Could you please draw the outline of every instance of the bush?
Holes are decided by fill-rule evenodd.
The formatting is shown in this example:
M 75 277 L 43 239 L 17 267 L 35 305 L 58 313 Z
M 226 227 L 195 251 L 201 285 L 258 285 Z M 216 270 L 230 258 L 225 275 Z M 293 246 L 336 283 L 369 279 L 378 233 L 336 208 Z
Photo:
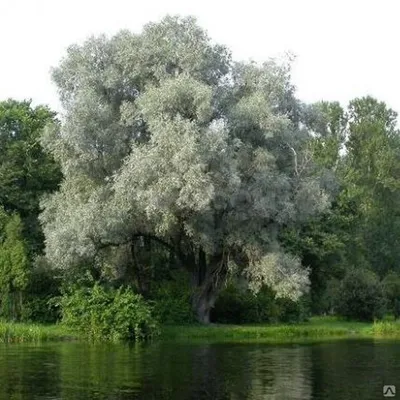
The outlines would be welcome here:
M 237 287 L 232 281 L 219 295 L 215 305 L 211 312 L 211 320 L 214 322 L 232 324 L 267 322 L 270 318 L 270 314 L 272 310 L 273 296 L 269 297 L 265 290 L 260 291 L 259 295 L 262 300 L 260 302 L 254 294 L 248 290 L 244 290 Z
M 309 295 L 304 295 L 296 302 L 290 299 L 282 298 L 276 300 L 279 311 L 279 315 L 278 318 L 279 322 L 290 323 L 295 323 L 304 322 L 308 320 L 311 315 L 311 301 Z
M 21 321 L 26 322 L 52 323 L 56 323 L 61 317 L 59 310 L 55 305 L 53 296 L 37 296 L 29 295 L 25 301 L 23 307 L 21 317 Z
M 337 312 L 344 317 L 364 321 L 369 321 L 382 318 L 385 310 L 385 304 L 382 287 L 376 275 L 371 271 L 361 268 L 357 269 L 352 269 L 348 270 L 340 285 L 336 300 L 337 306 Z
M 211 321 L 221 323 L 241 324 L 240 323 L 252 322 L 252 313 L 254 316 L 254 306 L 251 302 L 251 300 L 244 292 L 239 290 L 234 284 L 229 284 L 219 295 L 215 305 L 211 312 Z
M 178 324 L 180 325 L 193 323 L 196 319 L 191 306 L 191 299 L 192 293 L 188 279 L 185 275 L 180 274 L 175 277 L 175 280 L 166 280 L 159 283 L 152 290 L 151 296 L 154 301 L 154 314 L 161 323 L 169 325 Z
M 393 314 L 395 318 L 400 318 L 400 275 L 394 272 L 390 272 L 384 279 L 382 283 L 384 294 L 387 302 L 387 306 L 388 310 L 387 311 Z
M 249 290 L 242 290 L 232 281 L 220 294 L 211 315 L 212 322 L 240 324 L 243 323 L 254 323 L 299 322 L 305 320 L 308 314 L 308 305 L 305 298 L 299 302 L 294 302 L 287 299 L 276 299 L 275 294 L 271 289 L 265 286 L 255 295 Z
M 60 278 L 55 276 L 54 272 L 43 257 L 40 256 L 35 259 L 29 282 L 24 296 L 24 300 L 21 320 L 27 322 L 54 323 L 62 318 L 58 309 L 54 304 L 53 298 L 60 296 Z
M 109 340 L 113 341 L 126 340 L 134 340 L 138 341 L 152 337 L 159 333 L 158 324 L 152 315 L 152 309 L 144 300 L 141 295 L 133 293 L 131 289 L 122 287 L 118 289 L 106 289 L 97 283 L 93 287 L 87 288 L 73 288 L 67 291 L 61 298 L 60 303 L 63 323 L 82 332 L 93 340 Z

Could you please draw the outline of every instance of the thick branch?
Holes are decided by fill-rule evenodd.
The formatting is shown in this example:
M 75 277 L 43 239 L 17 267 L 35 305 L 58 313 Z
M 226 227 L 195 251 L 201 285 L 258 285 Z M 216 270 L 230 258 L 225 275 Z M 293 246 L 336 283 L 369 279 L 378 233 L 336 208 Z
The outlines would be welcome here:
M 178 256 L 178 257 L 185 265 L 188 261 L 182 252 L 166 241 L 156 236 L 149 234 L 139 232 L 119 242 L 113 242 L 109 241 L 105 242 L 99 241 L 94 241 L 98 249 L 102 249 L 110 247 L 117 247 L 123 245 L 129 244 L 135 239 L 140 237 L 147 238 L 156 242 L 160 244 L 171 251 Z

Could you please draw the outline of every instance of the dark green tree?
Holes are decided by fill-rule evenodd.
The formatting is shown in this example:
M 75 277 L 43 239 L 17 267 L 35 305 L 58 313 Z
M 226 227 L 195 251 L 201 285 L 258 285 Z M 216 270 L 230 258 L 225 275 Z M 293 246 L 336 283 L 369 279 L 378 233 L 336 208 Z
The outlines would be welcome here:
M 311 267 L 311 290 L 314 312 L 322 312 L 324 306 L 320 301 L 329 279 L 342 279 L 346 270 L 350 267 L 370 268 L 382 277 L 390 270 L 398 270 L 400 259 L 400 222 L 399 217 L 400 193 L 399 189 L 400 175 L 400 139 L 396 124 L 396 114 L 383 103 L 368 97 L 353 100 L 345 111 L 336 103 L 319 103 L 306 108 L 306 121 L 316 134 L 312 146 L 313 157 L 322 173 L 324 187 L 331 196 L 332 206 L 327 212 L 308 222 L 284 231 L 282 239 L 286 247 L 296 254 L 301 255 L 304 264 Z
M 30 101 L 7 100 L 0 103 L 0 205 L 9 213 L 17 213 L 21 218 L 23 226 L 23 234 L 26 240 L 31 255 L 41 251 L 43 247 L 43 237 L 38 220 L 40 198 L 44 193 L 54 191 L 59 185 L 61 178 L 61 173 L 58 165 L 54 162 L 52 157 L 43 151 L 39 141 L 42 129 L 49 122 L 57 123 L 55 113 L 45 106 L 32 107 Z
M 0 315 L 5 318 L 20 319 L 23 312 L 23 296 L 28 284 L 30 270 L 27 249 L 22 233 L 22 225 L 21 220 L 16 213 L 10 216 L 5 213 L 3 209 L 0 209 Z
M 354 235 L 355 241 L 353 248 L 350 252 L 359 258 L 359 263 L 366 263 L 382 277 L 390 270 L 398 270 L 400 263 L 400 136 L 397 127 L 397 114 L 384 103 L 370 97 L 360 99 L 356 99 L 350 103 L 348 114 L 349 123 L 347 149 L 344 172 L 342 179 L 344 184 L 343 201 L 353 205 L 355 219 L 353 225 L 356 231 Z

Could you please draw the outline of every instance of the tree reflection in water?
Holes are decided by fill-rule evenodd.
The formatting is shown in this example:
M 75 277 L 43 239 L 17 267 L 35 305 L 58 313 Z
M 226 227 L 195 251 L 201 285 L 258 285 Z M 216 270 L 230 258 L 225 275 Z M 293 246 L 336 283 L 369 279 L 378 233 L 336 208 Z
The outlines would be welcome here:
M 253 400 L 268 399 L 279 400 L 302 399 L 373 399 L 381 397 L 383 384 L 399 384 L 400 368 L 398 361 L 400 357 L 400 342 L 340 341 L 331 343 L 291 345 L 208 343 L 155 343 L 144 345 L 91 345 L 80 343 L 58 343 L 38 345 L 18 345 L 0 346 L 0 399 L 100 399 L 114 400 L 137 399 L 174 399 Z

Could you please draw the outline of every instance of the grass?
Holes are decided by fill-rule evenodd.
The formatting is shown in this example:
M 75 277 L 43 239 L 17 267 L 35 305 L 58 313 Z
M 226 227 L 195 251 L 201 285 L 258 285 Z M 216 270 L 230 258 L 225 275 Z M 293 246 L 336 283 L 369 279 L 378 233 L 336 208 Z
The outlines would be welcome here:
M 270 325 L 222 325 L 218 324 L 207 326 L 198 325 L 180 326 L 163 326 L 161 340 L 219 341 L 252 342 L 263 342 L 280 343 L 306 341 L 314 341 L 355 338 L 400 339 L 400 321 L 388 320 L 372 323 L 346 321 L 336 317 L 313 317 L 307 323 L 287 325 L 282 324 Z M 47 325 L 4 322 L 0 322 L 0 343 L 14 343 L 73 340 L 85 340 L 83 336 L 62 325 Z
M 78 339 L 79 335 L 62 325 L 44 325 L 7 322 L 0 322 L 0 343 L 13 343 L 36 342 L 50 341 L 73 340 Z
M 372 334 L 376 337 L 392 338 L 396 338 L 400 339 L 400 321 L 398 320 L 396 321 L 380 321 L 375 323 L 372 327 Z
M 370 323 L 347 321 L 334 317 L 312 317 L 309 322 L 299 324 L 285 325 L 280 324 L 274 325 L 222 325 L 200 326 L 167 326 L 163 328 L 162 337 L 165 340 L 190 340 L 203 339 L 221 341 L 252 341 L 275 342 L 288 342 L 308 340 L 315 340 L 355 338 L 400 338 L 400 322 L 392 322 L 386 321 L 382 322 Z

